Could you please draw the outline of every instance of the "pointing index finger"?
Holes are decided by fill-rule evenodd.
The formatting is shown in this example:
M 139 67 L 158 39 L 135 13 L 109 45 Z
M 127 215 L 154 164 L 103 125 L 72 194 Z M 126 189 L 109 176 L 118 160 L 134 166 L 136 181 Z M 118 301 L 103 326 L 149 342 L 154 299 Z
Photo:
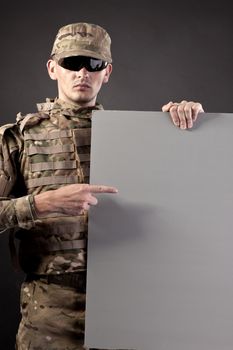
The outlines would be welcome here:
M 111 186 L 99 185 L 90 185 L 89 188 L 90 192 L 93 193 L 116 193 L 118 192 L 117 188 Z

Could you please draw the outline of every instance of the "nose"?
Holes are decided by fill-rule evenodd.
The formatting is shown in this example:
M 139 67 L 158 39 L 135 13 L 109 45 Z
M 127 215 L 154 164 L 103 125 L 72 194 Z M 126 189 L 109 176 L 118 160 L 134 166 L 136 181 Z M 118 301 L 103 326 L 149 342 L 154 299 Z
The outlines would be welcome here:
M 84 67 L 82 68 L 78 71 L 76 73 L 77 76 L 80 77 L 87 77 L 89 74 L 88 70 Z

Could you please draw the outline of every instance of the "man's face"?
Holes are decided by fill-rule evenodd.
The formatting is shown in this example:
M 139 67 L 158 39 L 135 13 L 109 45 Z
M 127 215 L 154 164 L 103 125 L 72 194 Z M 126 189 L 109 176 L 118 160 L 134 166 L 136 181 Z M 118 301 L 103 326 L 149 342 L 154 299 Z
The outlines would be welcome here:
M 100 90 L 103 83 L 107 83 L 112 70 L 111 64 L 108 64 L 106 68 L 100 71 L 90 72 L 84 67 L 78 71 L 74 71 L 66 69 L 62 67 L 54 60 L 50 59 L 47 64 L 48 72 L 52 80 L 57 80 L 58 88 L 58 97 L 64 101 L 75 105 L 77 104 L 84 107 L 91 106 L 95 105 L 97 96 Z

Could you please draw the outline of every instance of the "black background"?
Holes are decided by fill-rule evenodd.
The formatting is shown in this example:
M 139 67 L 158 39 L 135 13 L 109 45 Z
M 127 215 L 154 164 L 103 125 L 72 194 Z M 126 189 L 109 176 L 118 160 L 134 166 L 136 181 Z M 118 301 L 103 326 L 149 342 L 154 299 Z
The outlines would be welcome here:
M 141 2 L 113 0 L 78 1 L 41 0 L 37 2 L 20 1 L 18 2 L 2 1 L 0 16 L 0 72 L 1 82 L 0 105 L 0 124 L 13 122 L 18 111 L 25 113 L 35 111 L 37 102 L 41 102 L 47 97 L 55 97 L 57 93 L 56 83 L 47 76 L 46 65 L 57 30 L 68 23 L 85 21 L 101 25 L 108 31 L 112 38 L 113 72 L 109 83 L 104 86 L 98 99 L 106 109 L 117 110 L 161 110 L 161 106 L 170 100 L 179 101 L 183 99 L 200 101 L 207 112 L 232 112 L 233 108 L 232 96 L 233 80 L 232 62 L 233 58 L 233 26 L 231 1 L 167 0 L 151 1 L 145 0 Z M 23 274 L 13 272 L 10 261 L 7 232 L 0 235 L 0 271 L 1 275 L 0 294 L 0 348 L 6 350 L 14 349 L 15 335 L 19 318 L 19 289 Z

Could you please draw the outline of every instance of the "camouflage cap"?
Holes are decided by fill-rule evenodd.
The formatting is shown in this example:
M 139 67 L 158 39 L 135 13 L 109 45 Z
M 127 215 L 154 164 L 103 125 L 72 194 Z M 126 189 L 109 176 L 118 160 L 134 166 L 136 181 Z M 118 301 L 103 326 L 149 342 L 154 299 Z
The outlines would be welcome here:
M 94 24 L 86 23 L 72 23 L 74 24 L 69 24 L 60 28 L 55 39 L 51 55 L 54 58 L 59 62 L 63 58 L 73 56 L 86 56 L 101 59 L 110 63 L 112 62 L 111 51 L 110 49 L 111 45 L 111 39 L 109 35 L 104 28 Z

